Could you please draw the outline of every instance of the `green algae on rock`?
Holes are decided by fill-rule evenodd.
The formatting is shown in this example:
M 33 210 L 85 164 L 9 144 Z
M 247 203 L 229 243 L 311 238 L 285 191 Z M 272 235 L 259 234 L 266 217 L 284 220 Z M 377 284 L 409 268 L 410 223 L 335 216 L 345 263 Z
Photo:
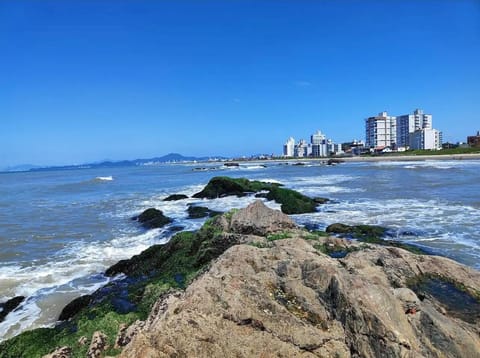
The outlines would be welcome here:
M 165 201 L 176 201 L 186 199 L 188 198 L 188 196 L 184 194 L 172 194 L 162 200 Z
M 300 193 L 290 189 L 276 187 L 272 187 L 267 195 L 267 200 L 273 200 L 280 204 L 281 204 L 281 211 L 286 214 L 298 214 L 315 212 L 317 204 L 314 199 L 308 197 Z
M 189 219 L 195 219 L 207 217 L 211 217 L 222 214 L 221 213 L 221 212 L 209 209 L 208 207 L 199 206 L 195 205 L 189 205 L 187 210 Z
M 194 198 L 202 198 L 213 199 L 226 196 L 244 196 L 248 193 L 252 193 L 270 189 L 279 185 L 275 183 L 268 183 L 257 181 L 253 181 L 243 178 L 217 177 L 213 177 L 203 190 L 193 195 Z
M 138 220 L 144 227 L 148 229 L 159 228 L 164 226 L 172 222 L 172 219 L 165 216 L 162 211 L 154 208 L 147 209 L 138 216 L 133 218 L 134 220 Z
M 416 254 L 426 254 L 428 253 L 420 248 L 420 247 L 395 240 L 387 240 L 383 239 L 389 229 L 380 226 L 370 225 L 348 225 L 340 223 L 335 223 L 330 225 L 326 229 L 326 233 L 339 234 L 342 236 L 348 236 L 363 242 L 368 243 L 402 248 Z

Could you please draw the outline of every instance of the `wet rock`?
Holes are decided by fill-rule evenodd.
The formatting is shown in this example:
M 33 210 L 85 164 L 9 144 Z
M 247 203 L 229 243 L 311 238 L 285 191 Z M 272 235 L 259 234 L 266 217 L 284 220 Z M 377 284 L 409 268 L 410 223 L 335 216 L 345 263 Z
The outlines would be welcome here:
M 218 177 L 213 177 L 202 191 L 193 195 L 194 198 L 206 198 L 211 199 L 228 196 L 244 196 L 248 193 L 252 193 L 270 189 L 279 185 L 278 184 L 274 184 L 255 181 L 249 181 L 248 179 L 240 178 Z
M 394 240 L 386 240 L 381 237 L 388 236 L 388 229 L 380 226 L 370 225 L 348 225 L 340 223 L 335 223 L 330 225 L 326 228 L 326 232 L 330 233 L 337 234 L 351 238 L 358 239 L 359 241 L 381 245 L 397 247 L 404 249 L 417 254 L 428 254 L 428 252 L 417 246 L 410 244 Z
M 267 200 L 273 200 L 281 205 L 281 211 L 286 214 L 298 214 L 315 212 L 317 204 L 313 199 L 293 190 L 284 188 L 274 187 L 269 192 L 267 195 Z
M 228 167 L 239 167 L 239 163 L 233 162 L 228 162 L 223 164 L 225 165 L 223 166 Z
M 330 201 L 330 199 L 321 197 L 317 197 L 313 198 L 313 199 L 316 204 L 324 204 Z
M 186 228 L 185 227 L 180 225 L 175 225 L 170 227 L 169 226 L 168 230 L 170 233 L 174 233 L 182 231 Z
M 189 196 L 182 194 L 174 194 L 170 195 L 162 200 L 165 201 L 175 201 L 185 199 L 189 198 L 187 197 Z
M 71 348 L 67 346 L 63 346 L 63 347 L 56 348 L 52 353 L 45 355 L 41 358 L 69 358 L 73 357 L 73 352 Z
M 154 208 L 149 208 L 142 213 L 138 216 L 132 219 L 136 220 L 141 223 L 144 228 L 148 229 L 159 228 L 164 226 L 172 222 L 172 219 L 168 218 L 169 217 L 164 216 L 162 211 Z
M 2 322 L 8 314 L 14 310 L 24 301 L 25 297 L 23 296 L 17 296 L 11 299 L 10 299 L 3 303 L 0 303 L 0 307 L 3 311 L 0 311 L 0 322 Z
M 208 217 L 212 217 L 221 214 L 221 212 L 215 211 L 203 206 L 190 205 L 187 210 L 189 219 L 194 219 Z
M 230 228 L 233 232 L 241 234 L 266 235 L 270 233 L 296 228 L 297 227 L 291 218 L 277 210 L 274 210 L 267 207 L 261 201 L 257 200 L 246 208 L 233 213 L 230 224 Z
M 338 159 L 330 159 L 327 161 L 327 165 L 334 165 L 342 163 L 344 163 L 344 160 Z
M 205 188 L 200 192 L 193 195 L 194 198 L 205 198 L 212 199 L 220 197 L 229 196 L 242 196 L 246 195 L 245 187 L 240 184 L 236 181 L 230 178 L 224 177 L 216 177 L 211 179 Z
M 99 358 L 103 356 L 103 352 L 108 348 L 108 342 L 107 340 L 108 338 L 103 332 L 99 331 L 94 332 L 94 333 L 92 337 L 91 343 L 88 349 L 86 357 L 89 358 Z
M 68 320 L 73 317 L 78 313 L 84 308 L 88 306 L 91 302 L 92 300 L 92 296 L 90 295 L 85 295 L 75 299 L 66 305 L 63 309 L 58 319 L 60 321 Z

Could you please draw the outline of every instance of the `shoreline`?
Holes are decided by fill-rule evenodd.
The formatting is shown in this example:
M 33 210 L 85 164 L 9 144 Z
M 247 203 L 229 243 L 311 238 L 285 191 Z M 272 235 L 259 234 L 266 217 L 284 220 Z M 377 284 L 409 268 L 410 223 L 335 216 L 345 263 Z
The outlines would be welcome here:
M 451 154 L 429 155 L 406 155 L 404 156 L 400 155 L 390 156 L 360 157 L 352 157 L 338 158 L 344 160 L 346 162 L 371 162 L 390 161 L 394 162 L 401 161 L 415 161 L 438 160 L 480 160 L 480 153 L 476 153 L 474 154 Z
M 365 157 L 363 156 L 341 157 L 304 158 L 286 158 L 280 159 L 280 158 L 264 160 L 257 159 L 249 160 L 233 160 L 230 162 L 244 163 L 248 163 L 291 162 L 326 162 L 331 159 L 334 160 L 339 160 L 345 162 L 384 162 L 419 161 L 435 160 L 439 161 L 446 160 L 480 160 L 480 153 L 474 153 L 472 154 L 450 154 L 428 155 L 389 155 Z

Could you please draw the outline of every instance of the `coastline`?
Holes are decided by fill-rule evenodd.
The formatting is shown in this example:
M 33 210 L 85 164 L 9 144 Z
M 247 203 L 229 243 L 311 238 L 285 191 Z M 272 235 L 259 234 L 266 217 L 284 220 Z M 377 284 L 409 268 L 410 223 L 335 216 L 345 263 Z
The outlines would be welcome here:
M 392 155 L 368 156 L 335 157 L 309 158 L 278 158 L 265 160 L 265 159 L 260 160 L 260 159 L 231 160 L 230 162 L 245 163 L 259 163 L 266 164 L 264 163 L 304 162 L 319 163 L 328 162 L 329 159 L 338 160 L 344 162 L 391 162 L 414 161 L 428 161 L 433 160 L 437 161 L 462 160 L 480 160 L 480 153 L 475 153 L 471 154 L 449 154 L 427 155 Z
M 364 157 L 353 157 L 337 158 L 348 162 L 373 162 L 390 161 L 394 162 L 401 161 L 410 161 L 443 160 L 480 160 L 480 153 L 476 153 L 474 154 L 452 154 L 430 155 L 404 155 L 406 156 L 398 155 L 393 156 L 388 155 L 386 156 Z

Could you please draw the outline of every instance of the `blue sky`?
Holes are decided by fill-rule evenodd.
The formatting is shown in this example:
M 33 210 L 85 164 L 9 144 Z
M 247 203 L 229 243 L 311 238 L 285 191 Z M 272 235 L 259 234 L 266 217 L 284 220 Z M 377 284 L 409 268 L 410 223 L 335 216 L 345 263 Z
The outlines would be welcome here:
M 406 114 L 418 107 L 433 115 L 434 127 L 443 131 L 445 141 L 462 141 L 480 128 L 480 0 L 305 1 L 172 1 L 30 1 L 0 1 L 0 167 L 24 163 L 48 165 L 90 162 L 105 159 L 127 159 L 151 157 L 173 152 L 189 155 L 247 155 L 257 153 L 280 153 L 282 144 L 290 136 L 307 139 L 318 128 L 338 142 L 364 138 L 364 118 L 384 110 L 394 114 Z

